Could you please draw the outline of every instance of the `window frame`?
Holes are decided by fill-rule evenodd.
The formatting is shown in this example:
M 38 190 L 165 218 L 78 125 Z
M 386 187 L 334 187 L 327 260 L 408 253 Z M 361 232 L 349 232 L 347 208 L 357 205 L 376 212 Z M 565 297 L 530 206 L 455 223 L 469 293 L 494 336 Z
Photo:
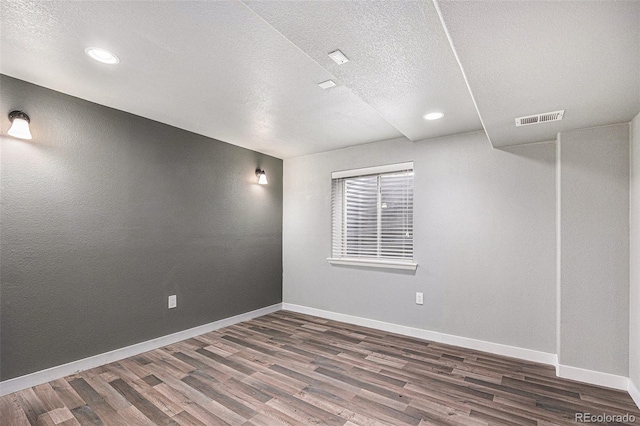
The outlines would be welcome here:
M 412 258 L 405 260 L 396 260 L 391 258 L 369 257 L 365 258 L 347 257 L 333 257 L 334 251 L 334 236 L 335 230 L 334 211 L 334 180 L 376 175 L 380 180 L 380 176 L 385 174 L 410 170 L 415 174 L 413 162 L 405 162 L 400 163 L 332 172 L 331 175 L 331 185 L 332 199 L 331 206 L 332 210 L 331 215 L 331 251 L 332 257 L 328 257 L 327 260 L 330 264 L 335 265 L 378 268 L 416 271 L 418 265 L 415 261 L 415 254 L 412 250 Z M 380 227 L 381 221 L 380 215 L 378 215 L 377 226 Z M 412 243 L 415 238 L 414 229 L 412 224 Z

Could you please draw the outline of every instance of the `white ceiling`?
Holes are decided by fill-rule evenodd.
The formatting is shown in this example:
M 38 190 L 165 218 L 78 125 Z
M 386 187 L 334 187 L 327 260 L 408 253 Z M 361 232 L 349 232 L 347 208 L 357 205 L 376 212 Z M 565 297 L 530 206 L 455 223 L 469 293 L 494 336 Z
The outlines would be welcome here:
M 334 75 L 339 83 L 345 85 L 371 106 L 387 121 L 412 141 L 482 129 L 481 125 L 463 78 L 432 2 L 418 1 L 248 1 L 244 3 L 321 66 Z M 351 61 L 339 66 L 329 58 L 327 53 L 339 48 Z M 440 121 L 426 121 L 421 116 L 430 111 L 443 111 L 447 115 Z
M 553 139 L 558 130 L 629 121 L 640 109 L 640 2 L 472 2 L 412 0 L 364 1 L 27 1 L 0 1 L 0 73 L 280 158 L 286 158 L 404 136 L 413 141 L 482 129 L 469 89 L 473 93 L 487 132 L 495 147 Z M 516 116 L 556 110 L 567 109 L 564 121 L 515 129 L 513 120 Z M 121 62 L 113 67 L 97 63 L 84 54 L 85 47 L 99 46 L 118 54 Z M 337 66 L 326 54 L 340 48 L 351 61 Z M 445 112 L 443 120 L 428 122 L 421 117 L 432 110 Z M 316 84 L 331 78 L 339 85 L 325 91 Z M 449 37 L 438 13 L 439 6 Z
M 507 1 L 473 2 L 440 1 L 439 5 L 453 44 L 465 72 L 487 133 L 494 147 L 551 140 L 561 131 L 630 121 L 640 110 L 640 1 Z M 554 111 L 566 109 L 563 121 L 515 128 L 514 121 L 516 117 Z

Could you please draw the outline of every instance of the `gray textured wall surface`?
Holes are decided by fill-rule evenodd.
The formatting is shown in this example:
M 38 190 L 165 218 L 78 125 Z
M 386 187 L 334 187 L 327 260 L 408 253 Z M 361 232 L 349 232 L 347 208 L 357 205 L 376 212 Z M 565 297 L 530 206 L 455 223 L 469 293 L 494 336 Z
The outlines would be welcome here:
M 284 217 L 283 240 L 284 260 L 283 297 L 285 302 L 434 331 L 541 351 L 555 354 L 555 143 L 548 143 L 493 150 L 482 131 L 415 143 L 401 139 L 388 141 L 284 160 Z M 414 257 L 419 265 L 415 274 L 330 265 L 326 260 L 331 254 L 331 171 L 402 162 L 412 160 L 415 172 L 414 218 Z M 424 305 L 415 305 L 415 294 L 424 292 Z
M 640 391 L 640 114 L 638 114 L 631 123 L 630 144 L 630 168 L 630 253 L 630 311 L 629 334 L 629 376 L 636 388 Z
M 561 260 L 560 275 L 560 332 L 559 363 L 564 365 L 624 376 L 628 376 L 629 302 L 629 124 L 616 125 L 565 132 L 560 135 L 559 160 L 561 164 L 560 183 L 561 198 L 560 203 Z
M 9 110 L 21 109 L 31 115 L 33 142 L 3 136 L 1 140 L 1 278 L 0 332 L 2 352 L 0 370 L 4 380 L 168 334 L 280 302 L 282 286 L 282 160 L 267 156 L 13 79 L 1 75 L 0 88 L 2 134 L 7 135 Z M 266 186 L 256 185 L 255 168 L 265 168 L 270 183 Z M 177 294 L 178 308 L 167 310 L 167 296 Z

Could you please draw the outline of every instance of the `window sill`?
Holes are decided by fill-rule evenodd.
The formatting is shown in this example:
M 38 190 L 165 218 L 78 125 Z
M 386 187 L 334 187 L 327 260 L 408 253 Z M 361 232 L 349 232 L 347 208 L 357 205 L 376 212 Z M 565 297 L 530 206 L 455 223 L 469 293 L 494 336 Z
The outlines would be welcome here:
M 335 265 L 366 267 L 390 269 L 409 270 L 415 271 L 418 265 L 417 263 L 403 262 L 389 260 L 367 259 L 332 258 L 327 258 L 327 260 L 330 264 Z

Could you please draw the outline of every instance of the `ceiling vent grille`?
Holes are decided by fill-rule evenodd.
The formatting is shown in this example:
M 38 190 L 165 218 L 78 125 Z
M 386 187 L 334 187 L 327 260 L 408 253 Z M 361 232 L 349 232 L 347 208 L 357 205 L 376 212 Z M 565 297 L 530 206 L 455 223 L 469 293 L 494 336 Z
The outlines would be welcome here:
M 515 121 L 516 127 L 537 124 L 554 121 L 558 121 L 563 119 L 564 114 L 565 110 L 556 111 L 528 116 L 516 118 Z

